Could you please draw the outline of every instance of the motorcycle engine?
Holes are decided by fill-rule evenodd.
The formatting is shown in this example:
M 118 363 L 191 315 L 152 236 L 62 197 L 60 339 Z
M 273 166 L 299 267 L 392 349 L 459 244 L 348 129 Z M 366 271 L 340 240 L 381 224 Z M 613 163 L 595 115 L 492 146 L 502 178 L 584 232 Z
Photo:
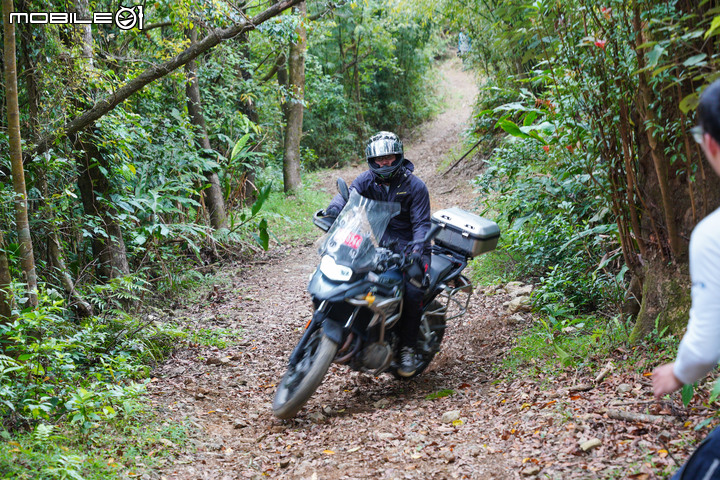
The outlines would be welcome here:
M 385 342 L 376 342 L 370 344 L 363 349 L 361 357 L 364 366 L 369 369 L 374 370 L 384 369 L 385 367 L 389 366 L 392 360 L 392 350 L 389 344 Z

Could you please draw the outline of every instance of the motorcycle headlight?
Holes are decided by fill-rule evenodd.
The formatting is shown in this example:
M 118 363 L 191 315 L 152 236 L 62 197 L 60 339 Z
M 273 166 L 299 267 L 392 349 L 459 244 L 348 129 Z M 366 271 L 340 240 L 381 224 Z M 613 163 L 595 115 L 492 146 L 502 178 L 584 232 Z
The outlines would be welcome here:
M 346 266 L 338 265 L 331 256 L 326 255 L 321 258 L 320 271 L 331 280 L 336 281 L 349 281 L 353 274 L 352 269 Z

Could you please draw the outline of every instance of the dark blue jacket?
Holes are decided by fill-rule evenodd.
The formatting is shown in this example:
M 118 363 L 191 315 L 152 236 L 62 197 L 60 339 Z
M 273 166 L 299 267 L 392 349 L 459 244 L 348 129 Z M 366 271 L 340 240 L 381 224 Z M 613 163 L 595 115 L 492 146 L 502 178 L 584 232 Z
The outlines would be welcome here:
M 413 174 L 414 166 L 409 160 L 405 159 L 403 165 L 395 176 L 391 179 L 388 191 L 383 184 L 378 183 L 370 170 L 363 172 L 352 183 L 350 188 L 356 190 L 363 196 L 375 200 L 401 203 L 401 212 L 391 220 L 382 241 L 395 239 L 399 241 L 401 247 L 412 241 L 421 241 L 427 233 L 431 225 L 429 193 L 425 183 Z M 338 194 L 333 198 L 327 210 L 336 209 L 340 211 L 345 205 L 345 200 Z M 413 249 L 429 257 L 430 253 L 430 241 L 423 248 L 417 247 Z

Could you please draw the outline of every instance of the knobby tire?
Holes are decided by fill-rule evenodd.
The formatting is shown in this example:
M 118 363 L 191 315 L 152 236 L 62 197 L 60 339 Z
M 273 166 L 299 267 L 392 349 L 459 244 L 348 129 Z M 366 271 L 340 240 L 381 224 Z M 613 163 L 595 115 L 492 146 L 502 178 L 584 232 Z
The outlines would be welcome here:
M 279 384 L 273 403 L 273 414 L 280 419 L 288 419 L 294 417 L 314 393 L 321 383 L 337 352 L 338 345 L 322 333 L 319 329 L 307 343 L 303 356 L 296 366 L 290 367 Z M 298 369 L 307 368 L 301 379 L 294 378 L 298 373 Z M 300 381 L 296 387 L 291 384 Z

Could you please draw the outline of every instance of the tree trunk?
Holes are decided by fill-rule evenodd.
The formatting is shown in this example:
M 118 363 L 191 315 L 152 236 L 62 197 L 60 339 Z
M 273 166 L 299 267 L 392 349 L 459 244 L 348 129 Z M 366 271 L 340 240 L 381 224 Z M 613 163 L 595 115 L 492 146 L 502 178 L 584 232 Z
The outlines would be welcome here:
M 32 242 L 30 234 L 28 215 L 28 207 L 22 157 L 21 137 L 20 133 L 16 62 L 15 32 L 14 25 L 9 23 L 9 17 L 13 9 L 13 0 L 2 0 L 4 36 L 4 55 L 5 87 L 7 106 L 8 128 L 14 195 L 14 201 L 16 213 L 16 223 L 24 280 L 27 285 L 28 303 L 31 307 L 37 306 L 37 281 Z
M 654 331 L 658 334 L 670 332 L 680 332 L 687 323 L 691 304 L 691 300 L 689 288 L 690 283 L 687 264 L 669 265 L 660 258 L 656 258 L 648 261 L 644 270 L 642 294 L 642 301 L 635 325 L 629 339 L 631 343 L 635 343 Z
M 196 63 L 194 59 L 187 62 L 186 67 L 187 78 L 186 85 L 187 107 L 191 122 L 197 128 L 197 142 L 204 151 L 201 156 L 206 158 L 211 147 L 207 131 L 205 119 L 202 110 Z M 226 212 L 222 190 L 217 173 L 205 170 L 204 174 L 209 184 L 208 188 L 204 192 L 207 207 L 209 211 L 211 224 L 214 229 L 224 228 L 226 224 Z M 195 27 L 188 32 L 192 46 L 197 40 L 197 31 Z
M 13 299 L 10 291 L 10 287 L 12 280 L 9 269 L 9 266 L 5 249 L 4 235 L 2 229 L 0 229 L 0 323 L 3 323 L 12 318 L 12 311 L 14 307 Z
M 294 9 L 301 19 L 296 31 L 298 38 L 297 43 L 291 43 L 288 64 L 288 78 L 289 90 L 284 110 L 286 123 L 284 143 L 284 161 L 283 166 L 284 192 L 290 193 L 298 190 L 301 186 L 300 161 L 300 144 L 302 133 L 304 102 L 305 72 L 305 55 L 307 35 L 304 25 L 306 14 L 306 4 L 303 0 Z
M 84 62 L 88 69 L 94 69 L 93 44 L 93 40 L 91 26 L 90 24 L 80 24 L 75 27 L 80 28 L 82 56 Z M 89 4 L 88 0 L 76 0 L 75 10 L 80 18 L 91 18 L 91 14 L 89 8 Z
M 85 214 L 99 219 L 106 236 L 100 235 L 94 232 L 92 245 L 94 257 L 98 261 L 97 274 L 103 280 L 108 280 L 129 274 L 129 266 L 120 224 L 116 218 L 117 213 L 114 209 L 98 199 L 96 194 L 100 194 L 104 198 L 110 198 L 110 183 L 99 167 L 109 170 L 107 163 L 97 148 L 93 139 L 85 140 L 78 134 L 71 137 L 73 147 L 80 152 L 76 158 L 79 172 L 78 183 Z
M 629 256 L 640 258 L 643 264 L 635 273 L 641 276 L 642 290 L 641 304 L 630 340 L 636 342 L 652 331 L 680 333 L 687 323 L 691 302 L 688 269 L 688 250 L 691 233 L 701 215 L 697 215 L 698 207 L 691 193 L 696 189 L 692 182 L 702 182 L 703 187 L 707 186 L 707 198 L 702 196 L 702 203 L 713 209 L 720 203 L 720 179 L 715 176 L 694 178 L 685 171 L 686 165 L 698 160 L 702 173 L 704 160 L 699 149 L 694 152 L 686 146 L 685 151 L 689 156 L 685 162 L 671 162 L 670 152 L 677 153 L 678 147 L 657 132 L 665 119 L 684 118 L 678 107 L 683 96 L 695 91 L 692 81 L 679 82 L 672 90 L 650 82 L 649 73 L 643 70 L 647 63 L 647 51 L 639 46 L 655 39 L 643 20 L 644 5 L 634 2 L 632 22 L 635 34 L 635 48 L 638 70 L 636 92 L 633 106 L 627 109 L 634 128 L 634 148 L 637 161 L 627 165 L 631 180 L 622 188 L 636 188 L 639 205 L 629 207 L 638 209 L 641 234 L 635 233 L 637 239 L 644 242 L 636 246 L 623 246 Z M 675 93 L 678 97 L 658 95 L 659 91 Z M 644 247 L 644 252 L 637 250 Z
M 77 293 L 73 279 L 68 272 L 67 266 L 64 261 L 57 234 L 53 232 L 49 235 L 48 242 L 48 256 L 51 264 L 57 271 L 61 285 L 70 299 L 69 306 L 74 309 L 77 315 L 82 318 L 86 318 L 93 315 L 93 309 L 91 305 Z

